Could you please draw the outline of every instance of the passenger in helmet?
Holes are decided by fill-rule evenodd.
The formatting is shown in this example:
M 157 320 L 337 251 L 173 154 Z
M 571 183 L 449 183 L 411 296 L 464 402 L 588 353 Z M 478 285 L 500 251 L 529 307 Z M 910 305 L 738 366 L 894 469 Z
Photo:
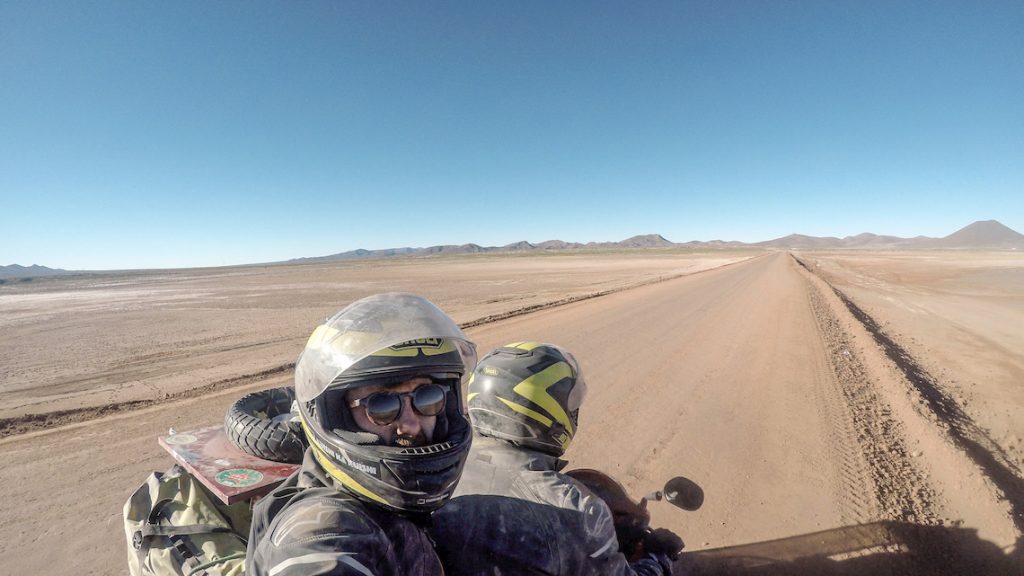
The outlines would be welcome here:
M 572 574 L 659 575 L 672 573 L 672 561 L 682 549 L 682 541 L 668 530 L 658 530 L 639 557 L 630 562 L 621 551 L 610 507 L 573 477 L 560 473 L 567 463 L 560 459 L 578 432 L 579 411 L 588 389 L 577 361 L 570 353 L 554 345 L 523 341 L 499 348 L 483 358 L 469 382 L 467 395 L 469 415 L 476 437 L 454 499 L 433 514 L 431 534 L 447 574 L 455 576 L 493 574 Z
M 309 445 L 301 468 L 255 506 L 246 562 L 246 575 L 329 574 L 443 574 L 442 568 L 423 527 L 430 514 L 448 500 L 458 481 L 470 447 L 471 431 L 463 412 L 462 392 L 463 376 L 469 377 L 476 363 L 475 349 L 455 323 L 435 306 L 418 295 L 392 293 L 374 296 L 352 303 L 314 331 L 295 365 L 295 386 L 299 415 Z

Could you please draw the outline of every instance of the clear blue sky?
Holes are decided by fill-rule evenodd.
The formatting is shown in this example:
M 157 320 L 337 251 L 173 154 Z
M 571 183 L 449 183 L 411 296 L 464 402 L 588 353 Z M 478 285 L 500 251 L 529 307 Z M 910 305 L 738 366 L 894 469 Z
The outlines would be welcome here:
M 793 233 L 842 236 L 862 233 L 944 236 L 976 220 L 993 219 L 1024 233 L 1024 3 L 1012 2 L 773 1 L 631 2 L 150 2 L 6 0 L 0 4 L 0 263 L 86 269 L 222 265 L 324 255 L 352 249 L 468 243 L 499 245 L 520 240 L 612 241 L 643 233 L 659 233 L 671 240 L 765 240 Z

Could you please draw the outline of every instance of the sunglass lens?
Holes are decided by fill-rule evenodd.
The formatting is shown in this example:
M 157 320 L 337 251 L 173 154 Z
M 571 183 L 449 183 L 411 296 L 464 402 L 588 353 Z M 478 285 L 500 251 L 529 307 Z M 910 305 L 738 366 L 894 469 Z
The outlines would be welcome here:
M 373 422 L 379 425 L 387 425 L 397 419 L 401 411 L 401 405 L 402 401 L 400 397 L 394 394 L 388 393 L 378 393 L 370 395 L 365 402 L 367 416 Z
M 425 416 L 435 416 L 440 414 L 444 408 L 445 404 L 445 397 L 446 393 L 444 387 L 437 384 L 424 384 L 416 389 L 413 395 L 413 406 L 419 413 Z

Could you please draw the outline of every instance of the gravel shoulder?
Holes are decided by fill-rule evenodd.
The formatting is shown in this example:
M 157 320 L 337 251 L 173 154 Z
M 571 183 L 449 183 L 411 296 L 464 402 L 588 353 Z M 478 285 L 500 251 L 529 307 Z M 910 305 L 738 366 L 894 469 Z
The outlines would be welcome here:
M 907 344 L 907 332 L 928 339 L 921 326 L 902 325 L 902 332 L 894 333 L 892 326 L 872 315 L 812 259 L 801 256 L 797 258 L 804 271 L 825 341 L 829 342 L 830 356 L 867 462 L 881 518 L 943 528 L 929 533 L 926 548 L 940 573 L 957 573 L 949 566 L 970 567 L 972 572 L 998 574 L 1008 566 L 1022 567 L 1021 535 L 1024 531 L 1022 476 L 1014 461 L 958 401 L 958 394 L 933 374 L 935 358 L 919 358 Z M 978 541 L 1000 550 L 1000 554 L 978 552 Z M 944 355 L 955 355 L 956 351 L 947 343 Z

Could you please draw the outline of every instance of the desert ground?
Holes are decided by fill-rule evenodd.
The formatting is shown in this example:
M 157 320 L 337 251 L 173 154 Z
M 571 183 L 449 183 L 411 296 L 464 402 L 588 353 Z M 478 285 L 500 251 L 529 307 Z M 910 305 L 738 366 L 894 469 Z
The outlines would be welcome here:
M 244 376 L 289 368 L 313 327 L 347 303 L 377 292 L 404 291 L 424 295 L 442 307 L 457 321 L 467 326 L 544 306 L 662 280 L 749 257 L 750 252 L 693 255 L 682 251 L 658 251 L 640 256 L 611 253 L 569 255 L 424 258 L 362 261 L 49 278 L 0 286 L 0 329 L 3 345 L 0 355 L 0 419 L 57 414 L 156 400 L 229 384 Z
M 849 297 L 907 352 L 927 378 L 952 397 L 958 407 L 984 432 L 992 446 L 1017 469 L 1024 468 L 1024 339 L 1024 255 L 1008 252 L 971 252 L 952 251 L 919 253 L 844 253 L 810 254 L 804 259 L 816 272 Z
M 289 384 L 291 363 L 315 324 L 348 302 L 367 294 L 393 290 L 414 291 L 431 298 L 463 325 L 482 352 L 510 341 L 543 340 L 566 346 L 580 358 L 590 391 L 568 459 L 573 467 L 595 467 L 614 474 L 635 495 L 651 492 L 673 475 L 685 474 L 705 488 L 705 506 L 693 513 L 651 503 L 653 522 L 682 534 L 698 573 L 871 574 L 1022 574 L 1024 515 L 1020 438 L 1024 437 L 1024 255 L 1013 253 L 718 252 L 642 251 L 524 256 L 449 257 L 74 277 L 0 286 L 0 396 L 3 520 L 0 524 L 0 574 L 37 574 L 62 566 L 83 574 L 122 574 L 126 569 L 120 507 L 147 474 L 172 464 L 155 439 L 170 428 L 187 430 L 219 422 L 232 401 L 248 391 Z

